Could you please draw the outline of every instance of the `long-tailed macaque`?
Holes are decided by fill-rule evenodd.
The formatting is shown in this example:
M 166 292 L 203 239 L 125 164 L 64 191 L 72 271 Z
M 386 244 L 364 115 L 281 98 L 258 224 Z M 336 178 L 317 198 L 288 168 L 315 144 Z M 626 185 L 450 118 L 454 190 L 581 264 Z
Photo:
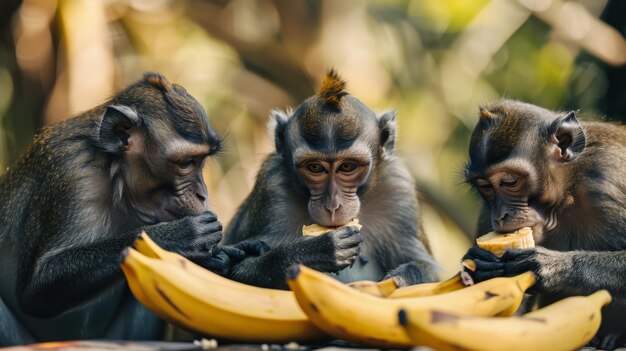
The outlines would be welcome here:
M 596 341 L 604 348 L 611 348 L 624 343 L 626 301 L 626 127 L 604 122 L 578 122 L 574 112 L 555 112 L 522 102 L 505 100 L 480 108 L 480 118 L 471 138 L 468 163 L 465 170 L 465 180 L 481 195 L 484 204 L 478 227 L 479 236 L 490 231 L 509 232 L 526 226 L 531 227 L 538 248 L 529 250 L 510 250 L 500 259 L 474 246 L 466 256 L 478 263 L 474 278 L 479 281 L 497 276 L 508 276 L 531 270 L 538 276 L 537 290 L 542 305 L 570 295 L 585 295 L 601 289 L 609 290 L 614 299 L 612 304 L 603 311 L 603 324 Z
M 234 267 L 231 273 L 233 279 L 259 286 L 286 289 L 285 272 L 290 265 L 300 263 L 324 272 L 338 272 L 338 279 L 348 282 L 362 279 L 379 280 L 384 277 L 393 277 L 400 286 L 437 280 L 437 267 L 432 258 L 421 226 L 414 180 L 401 162 L 394 154 L 396 127 L 394 112 L 387 112 L 378 117 L 360 101 L 346 92 L 345 83 L 331 70 L 318 93 L 306 100 L 292 112 L 273 111 L 273 131 L 276 150 L 267 157 L 258 175 L 254 189 L 239 209 L 225 233 L 225 243 L 232 244 L 248 239 L 260 239 L 271 247 L 270 251 L 258 257 L 249 257 Z M 340 226 L 357 217 L 364 227 L 360 231 L 355 227 L 346 227 L 315 237 L 302 237 L 302 226 L 315 223 L 328 227 Z
M 150 339 L 161 337 L 164 323 L 141 306 L 130 294 L 119 266 L 121 254 L 144 229 L 163 247 L 176 251 L 204 266 L 224 274 L 228 272 L 230 261 L 216 245 L 221 239 L 221 225 L 209 208 L 202 170 L 205 159 L 220 149 L 220 138 L 211 128 L 204 110 L 183 87 L 171 83 L 159 74 L 149 72 L 144 78 L 129 86 L 103 104 L 55 126 L 44 129 L 35 139 L 28 151 L 0 179 L 0 347 L 41 341 L 95 338 Z

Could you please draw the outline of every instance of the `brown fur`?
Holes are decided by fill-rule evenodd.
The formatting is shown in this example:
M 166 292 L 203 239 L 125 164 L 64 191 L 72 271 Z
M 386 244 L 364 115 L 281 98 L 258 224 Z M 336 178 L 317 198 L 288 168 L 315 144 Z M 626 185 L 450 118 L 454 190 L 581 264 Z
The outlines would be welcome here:
M 322 101 L 324 105 L 330 105 L 328 106 L 338 107 L 341 99 L 344 95 L 348 94 L 346 90 L 346 82 L 342 80 L 334 69 L 330 69 L 325 78 L 319 91 L 317 95 Z

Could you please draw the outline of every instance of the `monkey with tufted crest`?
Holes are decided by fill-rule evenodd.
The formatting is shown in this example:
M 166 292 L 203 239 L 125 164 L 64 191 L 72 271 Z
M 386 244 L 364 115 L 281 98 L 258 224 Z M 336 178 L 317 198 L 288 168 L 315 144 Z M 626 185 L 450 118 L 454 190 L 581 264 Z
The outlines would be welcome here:
M 395 155 L 396 126 L 394 112 L 387 112 L 378 117 L 360 101 L 346 92 L 346 84 L 332 69 L 326 77 L 319 92 L 306 100 L 293 111 L 273 111 L 271 125 L 275 143 L 275 151 L 268 156 L 258 174 L 254 188 L 239 209 L 225 233 L 225 243 L 234 244 L 249 239 L 259 239 L 269 245 L 270 251 L 257 257 L 249 257 L 233 267 L 231 277 L 242 282 L 265 287 L 286 289 L 285 276 L 287 268 L 294 264 L 303 264 L 324 272 L 338 272 L 338 278 L 345 282 L 367 279 L 376 281 L 389 276 L 400 286 L 436 280 L 438 269 L 430 254 L 426 238 L 422 230 L 414 181 L 406 168 Z M 302 236 L 302 226 L 314 223 L 327 227 L 341 226 L 357 217 L 364 227 L 360 230 L 355 227 L 344 227 L 316 237 Z
M 626 272 L 626 127 L 606 122 L 580 122 L 574 112 L 556 112 L 518 101 L 503 100 L 480 109 L 480 117 L 472 136 L 469 148 L 469 161 L 465 169 L 465 179 L 483 198 L 483 209 L 479 220 L 478 233 L 484 234 L 490 231 L 510 232 L 523 227 L 531 227 L 538 247 L 528 250 L 508 250 L 500 260 L 486 251 L 473 246 L 465 257 L 476 261 L 475 280 L 480 281 L 498 276 L 510 276 L 531 270 L 538 276 L 538 283 L 535 289 L 539 296 L 539 305 L 545 305 L 567 296 L 588 294 L 601 289 L 608 289 L 613 296 L 613 303 L 603 310 L 603 323 L 596 341 L 602 349 L 623 345 L 625 340 L 626 288 L 624 281 Z

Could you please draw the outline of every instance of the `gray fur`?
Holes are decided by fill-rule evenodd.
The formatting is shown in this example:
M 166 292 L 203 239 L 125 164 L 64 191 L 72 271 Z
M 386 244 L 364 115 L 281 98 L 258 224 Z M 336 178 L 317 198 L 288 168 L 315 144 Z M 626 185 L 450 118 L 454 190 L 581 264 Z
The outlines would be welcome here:
M 603 324 L 599 333 L 599 343 L 604 347 L 623 345 L 626 333 L 626 325 L 623 320 L 626 308 L 626 203 L 626 127 L 610 123 L 594 122 L 578 122 L 573 113 L 562 114 L 519 102 L 506 100 L 490 106 L 491 113 L 498 116 L 489 125 L 479 122 L 472 139 L 472 145 L 480 145 L 479 149 L 470 145 L 471 163 L 477 161 L 484 165 L 490 164 L 487 158 L 480 159 L 479 155 L 494 154 L 506 155 L 507 150 L 501 149 L 496 152 L 484 149 L 484 138 L 506 140 L 527 140 L 522 143 L 510 144 L 510 157 L 490 167 L 500 167 L 515 158 L 532 176 L 527 208 L 537 213 L 545 221 L 533 227 L 537 248 L 533 250 L 516 250 L 508 252 L 499 260 L 492 255 L 488 256 L 473 247 L 466 257 L 475 259 L 478 268 L 475 276 L 480 280 L 502 275 L 513 275 L 532 269 L 540 279 L 535 290 L 541 293 L 540 302 L 544 305 L 570 295 L 586 295 L 601 289 L 607 289 L 614 296 L 611 305 L 603 310 Z M 494 229 L 490 204 L 484 204 L 477 232 L 481 235 Z M 557 149 L 558 133 L 569 133 L 572 142 L 567 149 Z M 480 170 L 475 162 L 469 169 Z M 499 122 L 498 118 L 509 119 L 509 122 Z M 507 123 L 517 128 L 503 128 Z M 471 150 L 481 150 L 477 154 Z

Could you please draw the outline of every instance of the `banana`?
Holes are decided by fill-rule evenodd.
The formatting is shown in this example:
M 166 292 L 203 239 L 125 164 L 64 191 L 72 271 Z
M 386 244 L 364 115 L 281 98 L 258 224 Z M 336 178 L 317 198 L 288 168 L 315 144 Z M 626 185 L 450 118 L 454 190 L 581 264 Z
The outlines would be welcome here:
M 379 282 L 369 281 L 367 280 L 357 281 L 347 284 L 351 287 L 368 294 L 379 297 L 388 297 L 394 293 L 398 288 L 395 282 L 392 278 L 390 278 Z
M 322 273 L 301 265 L 291 267 L 288 272 L 288 283 L 302 309 L 320 329 L 337 338 L 363 345 L 375 347 L 408 347 L 413 344 L 397 319 L 397 312 L 401 307 L 411 310 L 415 309 L 429 311 L 436 307 L 452 312 L 458 311 L 467 315 L 490 316 L 501 314 L 511 315 L 522 301 L 524 291 L 535 283 L 536 279 L 533 273 L 529 272 L 510 278 L 495 278 L 460 290 L 439 295 L 413 298 L 387 299 L 372 296 L 352 288 Z
M 530 227 L 524 227 L 522 228 L 510 233 L 502 233 L 490 232 L 477 238 L 476 241 L 477 246 L 483 249 L 491 252 L 498 257 L 500 257 L 509 249 L 517 249 L 534 248 L 535 246 L 534 238 Z
M 392 292 L 388 297 L 393 299 L 398 298 L 416 297 L 425 296 L 437 295 L 462 289 L 466 287 L 461 280 L 460 273 L 459 273 L 444 281 L 436 283 L 428 283 L 418 284 L 397 289 Z
M 121 267 L 126 279 L 129 288 L 133 294 L 143 305 L 162 319 L 166 319 L 166 315 L 152 302 L 144 292 L 138 279 L 137 274 L 131 269 L 126 265 L 122 265 Z
M 399 322 L 404 326 L 414 345 L 423 345 L 434 347 L 439 351 L 456 350 L 466 350 L 495 351 L 503 350 L 512 351 L 540 350 L 563 351 L 576 350 L 586 345 L 596 333 L 601 323 L 601 308 L 612 300 L 607 290 L 601 290 L 588 296 L 577 296 L 566 298 L 543 308 L 518 317 L 487 318 L 462 316 L 437 309 L 425 310 L 401 310 L 398 315 Z
M 202 268 L 174 253 L 161 250 L 145 236 L 142 243 L 138 245 L 144 251 L 152 245 L 153 254 L 163 255 L 161 259 L 148 257 L 133 249 L 129 249 L 122 268 L 127 278 L 131 290 L 140 301 L 159 316 L 173 323 L 200 333 L 219 338 L 249 342 L 284 343 L 292 341 L 311 342 L 329 339 L 326 335 L 313 325 L 299 307 L 292 293 L 287 291 L 258 288 L 229 280 Z

